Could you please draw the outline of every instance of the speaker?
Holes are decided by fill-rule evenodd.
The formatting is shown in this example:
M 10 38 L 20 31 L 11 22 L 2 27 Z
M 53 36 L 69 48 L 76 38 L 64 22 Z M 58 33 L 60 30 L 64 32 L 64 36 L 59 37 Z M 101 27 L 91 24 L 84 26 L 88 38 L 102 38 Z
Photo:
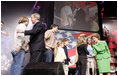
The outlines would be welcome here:
M 40 62 L 38 63 L 31 63 L 27 64 L 23 70 L 23 75 L 64 75 L 64 72 L 62 63 L 58 62 Z

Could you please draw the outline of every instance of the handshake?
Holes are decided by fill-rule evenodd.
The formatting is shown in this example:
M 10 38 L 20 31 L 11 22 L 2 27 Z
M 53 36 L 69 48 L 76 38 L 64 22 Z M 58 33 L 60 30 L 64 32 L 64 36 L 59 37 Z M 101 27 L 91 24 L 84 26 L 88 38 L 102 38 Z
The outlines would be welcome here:
M 92 53 L 89 53 L 90 56 L 96 56 Z

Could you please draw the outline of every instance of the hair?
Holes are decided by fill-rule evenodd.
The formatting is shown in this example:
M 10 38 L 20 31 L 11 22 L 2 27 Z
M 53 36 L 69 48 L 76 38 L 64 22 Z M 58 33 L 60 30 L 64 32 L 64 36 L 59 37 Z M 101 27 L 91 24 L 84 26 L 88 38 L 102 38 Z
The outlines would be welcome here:
M 70 41 L 68 38 L 64 38 L 63 37 L 62 42 Z
M 100 35 L 98 33 L 94 33 L 94 35 L 93 33 L 91 38 L 95 37 L 99 39 L 97 40 L 100 40 Z
M 79 38 L 80 37 L 86 37 L 86 34 L 80 34 Z
M 51 27 L 51 29 L 56 27 L 60 27 L 56 24 L 52 24 Z
M 83 43 L 84 43 L 83 39 L 82 38 L 78 38 L 77 43 L 77 47 L 78 47 Z
M 29 20 L 27 17 L 23 16 L 19 18 L 18 23 L 18 24 L 26 22 L 30 21 Z
M 79 39 L 83 40 L 83 43 L 86 39 L 83 38 L 88 36 L 85 35 L 87 34 L 80 34 L 79 38 L 78 36 L 78 41 Z
M 71 1 L 66 1 L 64 5 L 68 5 L 71 4 Z
M 31 14 L 35 17 L 33 18 L 37 18 L 37 20 L 40 20 L 40 14 L 36 13 Z
M 1 21 L 2 24 L 5 24 L 3 23 L 5 22 Z
M 62 41 L 58 41 L 56 44 L 55 48 L 54 49 L 54 57 L 57 55 L 58 47 L 60 47 L 63 42 Z
M 86 40 L 87 45 L 88 43 L 88 39 L 91 39 L 91 46 L 92 44 L 92 38 L 90 37 L 89 36 Z

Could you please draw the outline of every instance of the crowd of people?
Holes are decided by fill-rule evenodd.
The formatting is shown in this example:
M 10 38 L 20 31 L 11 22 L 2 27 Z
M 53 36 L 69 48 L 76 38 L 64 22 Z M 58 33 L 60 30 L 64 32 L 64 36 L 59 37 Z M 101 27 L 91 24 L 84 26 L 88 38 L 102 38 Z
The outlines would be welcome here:
M 90 75 L 90 65 L 92 69 L 92 74 L 95 75 L 97 74 L 96 68 L 98 68 L 99 74 L 102 75 L 104 74 L 102 73 L 108 73 L 106 74 L 110 75 L 110 57 L 111 55 L 108 47 L 106 42 L 101 40 L 100 41 L 100 37 L 98 33 L 96 33 L 92 34 L 92 35 L 88 37 L 87 38 L 85 34 L 81 34 L 78 39 L 77 44 L 77 50 L 79 58 L 77 62 L 76 63 L 76 74 L 83 75 Z M 97 67 L 96 65 L 97 63 Z M 79 73 L 78 71 L 79 69 Z
M 65 29 L 71 29 L 82 30 L 93 31 L 97 31 L 99 30 L 98 21 L 98 17 L 97 8 L 95 8 L 93 12 L 95 11 L 97 11 L 94 13 L 92 13 L 92 11 L 90 11 L 90 9 L 91 7 L 92 9 L 91 4 L 90 2 L 85 2 L 85 6 L 83 7 L 82 8 L 82 4 L 79 2 L 75 4 L 74 4 L 70 1 L 65 1 L 67 2 L 62 2 L 64 3 L 62 7 L 61 7 L 59 12 L 58 9 L 59 11 L 59 6 L 56 4 L 55 3 L 54 12 L 54 23 L 59 24 L 60 21 L 60 26 L 61 24 L 60 28 Z M 91 12 L 92 14 L 93 15 L 90 15 Z M 97 7 L 97 4 L 96 5 Z
M 31 20 L 34 25 L 32 29 L 30 30 L 26 30 L 26 26 L 27 27 L 29 23 L 29 19 L 27 17 L 23 16 L 19 18 L 17 28 L 16 26 L 14 38 L 14 43 L 13 48 L 11 53 L 13 57 L 13 61 L 11 65 L 11 75 L 21 75 L 24 67 L 24 63 L 25 55 L 27 52 L 30 52 L 30 59 L 29 63 L 48 62 L 61 62 L 63 65 L 63 67 L 65 75 L 68 75 L 69 70 L 68 66 L 70 61 L 70 63 L 72 63 L 71 59 L 68 56 L 68 51 L 67 46 L 69 45 L 69 41 L 71 41 L 67 38 L 64 38 L 56 43 L 55 36 L 55 32 L 57 32 L 59 27 L 58 25 L 54 24 L 51 25 L 51 29 L 47 30 L 45 30 L 45 28 L 43 24 L 41 24 L 40 19 L 40 14 L 36 13 L 33 13 L 31 16 Z M 77 44 L 77 50 L 78 58 L 76 64 L 76 72 L 79 72 L 75 74 L 83 75 L 88 74 L 89 74 L 89 64 L 93 65 L 92 66 L 92 70 L 93 74 L 95 74 L 96 66 L 95 66 L 96 64 L 94 63 L 97 63 L 98 69 L 101 76 L 104 73 L 110 74 L 110 54 L 109 49 L 105 41 L 101 41 L 100 38 L 99 34 L 95 33 L 96 34 L 92 34 L 89 38 L 88 36 L 87 38 L 85 34 L 81 34 L 78 39 Z M 30 37 L 30 39 L 28 39 L 27 35 L 31 36 Z M 92 44 L 92 41 L 96 42 L 94 43 L 96 44 Z M 96 57 L 96 61 L 95 59 Z M 2 34 L 2 31 L 1 32 Z

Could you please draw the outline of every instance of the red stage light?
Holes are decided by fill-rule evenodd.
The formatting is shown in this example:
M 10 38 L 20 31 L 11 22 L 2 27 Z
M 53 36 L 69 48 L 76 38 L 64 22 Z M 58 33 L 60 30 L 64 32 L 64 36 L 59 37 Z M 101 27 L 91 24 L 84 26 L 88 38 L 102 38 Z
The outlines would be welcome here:
M 103 20 L 103 13 L 101 13 L 101 17 Z
M 104 11 L 104 7 L 103 7 L 101 11 Z
M 41 8 L 41 6 L 37 5 L 37 8 Z
M 113 49 L 110 49 L 110 51 L 113 51 Z
M 107 39 L 104 40 L 107 41 Z

